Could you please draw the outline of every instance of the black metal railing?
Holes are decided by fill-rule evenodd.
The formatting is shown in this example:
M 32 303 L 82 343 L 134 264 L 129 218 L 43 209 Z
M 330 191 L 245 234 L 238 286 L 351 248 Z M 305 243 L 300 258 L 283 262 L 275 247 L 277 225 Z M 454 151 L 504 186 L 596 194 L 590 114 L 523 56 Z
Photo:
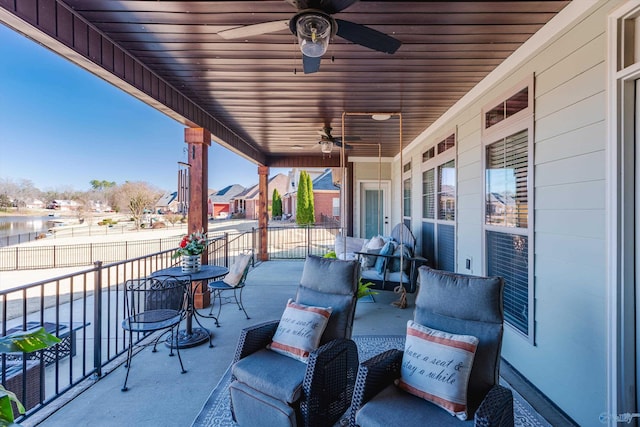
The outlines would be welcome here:
M 72 237 L 93 236 L 99 236 L 119 234 L 124 234 L 134 228 L 131 222 L 126 221 L 120 223 L 98 226 L 100 225 L 71 226 L 67 228 L 59 227 L 51 227 L 47 230 L 24 233 L 2 236 L 0 238 L 0 247 L 6 247 L 41 239 L 46 238 L 47 240 L 51 239 Z
M 104 367 L 120 362 L 127 347 L 126 338 L 121 328 L 124 313 L 122 304 L 125 280 L 145 277 L 157 270 L 173 266 L 179 262 L 171 258 L 178 243 L 176 239 L 171 247 L 152 253 L 107 263 L 93 260 L 90 268 L 73 273 L 6 290 L 0 291 L 0 332 L 4 335 L 16 330 L 23 330 L 42 325 L 50 332 L 61 338 L 62 342 L 51 348 L 32 354 L 4 354 L 0 356 L 0 379 L 3 385 L 15 393 L 27 408 L 27 413 L 16 420 L 25 420 L 65 393 L 77 387 L 88 378 L 102 376 Z M 284 226 L 267 228 L 270 259 L 303 258 L 308 254 L 322 255 L 333 248 L 337 228 Z M 229 266 L 240 251 L 251 250 L 257 255 L 261 233 L 258 228 L 242 233 L 220 233 L 210 239 L 207 255 L 209 264 Z M 77 245 L 82 249 L 68 251 L 65 255 L 78 262 L 86 259 L 79 252 L 90 252 L 96 260 L 112 251 L 111 257 L 125 257 L 139 249 L 130 242 L 124 249 L 118 246 Z M 29 252 L 18 252 L 18 256 L 38 257 Z M 54 249 L 39 248 L 46 254 Z M 27 264 L 19 259 L 17 265 Z M 140 243 L 139 247 L 150 248 Z M 161 244 L 171 245 L 166 241 Z
M 35 246 L 18 246 L 6 248 L 0 248 L 0 271 L 7 271 L 41 269 L 68 267 L 89 266 L 98 259 L 106 263 L 114 262 L 146 255 L 177 247 L 181 237 L 177 236 L 168 238 L 134 241 L 110 242 L 78 244 Z
M 268 227 L 268 249 L 269 259 L 303 259 L 308 255 L 323 255 L 334 249 L 335 237 L 341 228 L 337 227 L 305 226 L 297 226 L 294 225 L 290 226 Z

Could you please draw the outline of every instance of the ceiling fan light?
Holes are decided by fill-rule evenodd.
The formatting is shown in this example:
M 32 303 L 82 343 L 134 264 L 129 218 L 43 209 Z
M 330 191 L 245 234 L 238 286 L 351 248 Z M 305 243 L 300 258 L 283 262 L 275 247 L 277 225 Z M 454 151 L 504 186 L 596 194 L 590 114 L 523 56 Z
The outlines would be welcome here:
M 389 120 L 391 116 L 388 114 L 374 114 L 370 117 L 374 120 L 380 121 L 384 121 Z
M 321 146 L 321 152 L 327 154 L 331 153 L 332 152 L 333 144 L 331 141 L 322 141 L 320 142 Z
M 296 23 L 296 33 L 300 47 L 301 52 L 306 56 L 311 57 L 321 57 L 327 50 L 331 33 L 331 22 L 323 16 L 312 14 L 300 16 Z

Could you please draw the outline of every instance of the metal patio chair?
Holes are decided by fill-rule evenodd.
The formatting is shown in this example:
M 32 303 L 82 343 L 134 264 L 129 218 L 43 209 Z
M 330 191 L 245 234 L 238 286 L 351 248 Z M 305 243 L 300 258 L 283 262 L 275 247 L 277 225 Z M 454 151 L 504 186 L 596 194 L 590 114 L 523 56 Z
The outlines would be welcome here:
M 138 337 L 147 335 L 159 331 L 164 331 L 153 340 L 153 352 L 157 352 L 157 343 L 167 333 L 171 333 L 173 337 L 186 313 L 188 293 L 188 288 L 191 284 L 190 276 L 159 276 L 125 281 L 124 305 L 126 316 L 122 323 L 122 328 L 128 333 L 129 341 L 126 364 L 127 370 L 122 391 L 128 391 L 127 383 L 131 366 L 134 346 L 134 332 Z M 176 347 L 182 374 L 186 372 L 183 365 L 179 348 Z M 170 350 L 169 356 L 173 356 L 173 346 L 169 346 Z
M 242 299 L 242 294 L 249 269 L 251 265 L 252 257 L 252 251 L 248 251 L 237 255 L 235 262 L 230 266 L 228 275 L 223 279 L 210 282 L 207 286 L 212 295 L 211 308 L 208 317 L 215 319 L 216 324 L 219 328 L 219 320 L 223 302 L 222 293 L 225 291 L 233 291 L 233 297 L 239 310 L 243 311 L 247 319 L 250 319 L 245 309 Z M 212 315 L 216 300 L 218 301 L 218 313 L 216 317 Z

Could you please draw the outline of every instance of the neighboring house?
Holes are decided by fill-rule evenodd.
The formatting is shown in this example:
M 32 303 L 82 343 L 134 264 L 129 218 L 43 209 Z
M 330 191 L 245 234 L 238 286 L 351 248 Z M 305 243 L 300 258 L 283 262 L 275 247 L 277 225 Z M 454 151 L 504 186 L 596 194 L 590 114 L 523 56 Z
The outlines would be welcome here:
M 314 197 L 314 211 L 316 223 L 324 222 L 329 219 L 340 221 L 340 187 L 335 184 L 334 175 L 331 168 L 319 170 L 295 169 L 289 172 L 290 179 L 295 179 L 294 183 L 289 186 L 290 191 L 283 195 L 283 214 L 290 215 L 295 218 L 297 203 L 297 186 L 296 184 L 299 180 L 299 175 L 301 170 L 306 170 L 309 174 L 312 180 Z
M 236 196 L 233 201 L 234 203 L 233 212 L 244 212 L 246 219 L 258 220 L 259 212 L 259 185 L 255 184 Z M 286 193 L 289 187 L 289 176 L 281 173 L 280 173 L 268 179 L 267 195 L 268 199 L 267 204 L 267 208 L 270 210 L 272 203 L 273 190 L 277 189 L 281 196 Z
M 77 202 L 73 200 L 53 200 L 47 205 L 47 209 L 51 209 L 63 211 L 75 211 L 79 209 L 81 205 Z
M 245 191 L 244 187 L 238 184 L 234 184 L 223 188 L 208 197 L 208 211 L 211 218 L 229 218 L 232 212 L 233 200 L 235 196 Z
M 340 188 L 335 182 L 332 169 L 329 168 L 321 175 L 312 180 L 313 187 L 315 222 L 320 224 L 329 220 L 340 221 Z
M 179 204 L 177 199 L 178 193 L 176 190 L 176 192 L 168 193 L 164 194 L 155 204 L 155 211 L 162 214 L 169 213 L 177 213 L 179 210 Z
M 207 214 L 209 218 L 213 217 L 213 205 L 210 199 L 211 196 L 215 195 L 218 191 L 219 190 L 209 189 L 207 192 Z M 188 210 L 186 205 L 185 207 L 185 212 Z
M 104 203 L 105 202 L 97 201 L 93 201 L 93 200 L 89 202 L 91 209 L 91 211 L 96 212 L 109 212 L 112 210 L 111 206 Z
M 38 199 L 34 199 L 29 201 L 26 203 L 26 208 L 31 209 L 41 209 L 45 208 L 45 203 L 42 201 Z

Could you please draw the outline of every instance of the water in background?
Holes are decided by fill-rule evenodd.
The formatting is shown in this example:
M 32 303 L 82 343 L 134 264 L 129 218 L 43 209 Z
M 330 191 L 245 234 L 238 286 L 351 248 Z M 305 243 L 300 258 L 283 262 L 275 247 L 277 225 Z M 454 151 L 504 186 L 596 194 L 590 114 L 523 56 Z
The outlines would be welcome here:
M 11 236 L 21 234 L 42 232 L 46 232 L 50 226 L 46 222 L 54 218 L 47 216 L 0 216 L 0 237 Z

